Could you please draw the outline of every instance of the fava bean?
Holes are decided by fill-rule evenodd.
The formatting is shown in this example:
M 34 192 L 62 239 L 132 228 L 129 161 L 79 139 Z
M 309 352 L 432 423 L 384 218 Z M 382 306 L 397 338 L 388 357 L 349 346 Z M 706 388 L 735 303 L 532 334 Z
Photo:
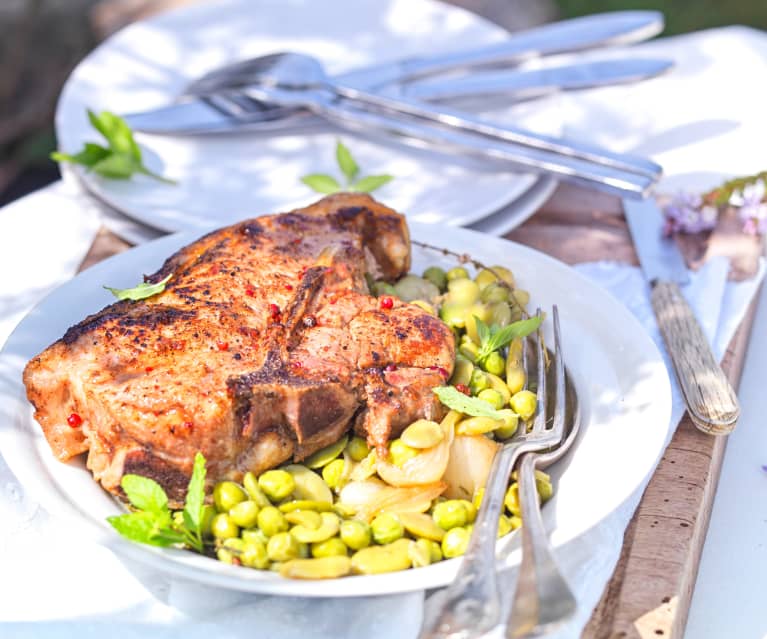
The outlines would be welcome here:
M 243 484 L 246 492 L 250 499 L 256 503 L 261 508 L 271 505 L 271 502 L 259 487 L 257 477 L 251 472 L 247 472 L 243 479 Z
M 478 285 L 474 281 L 464 278 L 459 279 L 453 279 L 448 282 L 448 291 L 447 296 L 450 301 L 466 307 L 471 305 L 478 301 L 480 293 Z
M 354 462 L 360 462 L 370 453 L 370 449 L 366 442 L 362 437 L 354 436 L 349 441 L 346 449 L 349 455 Z
M 450 380 L 450 384 L 454 385 L 461 384 L 468 386 L 470 382 L 472 373 L 474 369 L 474 364 L 468 359 L 460 356 L 456 358 L 453 374 Z
M 324 557 L 311 559 L 294 559 L 284 562 L 279 567 L 280 574 L 284 577 L 302 579 L 329 579 L 341 577 L 350 573 L 352 566 L 351 560 L 345 556 L 328 556 Z
M 347 546 L 353 550 L 359 550 L 370 545 L 372 537 L 369 525 L 367 523 L 357 520 L 346 520 L 340 523 L 340 538 Z
M 218 539 L 225 539 L 234 538 L 239 536 L 239 528 L 232 520 L 227 513 L 219 513 L 212 518 L 211 527 L 211 531 L 214 537 Z
M 509 403 L 511 407 L 519 416 L 522 420 L 526 420 L 530 418 L 534 415 L 537 405 L 536 395 L 532 392 L 528 390 L 521 390 L 516 393 L 510 398 Z
M 284 467 L 285 471 L 291 474 L 295 483 L 295 487 L 293 490 L 293 496 L 297 499 L 333 503 L 333 495 L 331 490 L 319 475 L 304 466 L 297 464 L 292 464 Z
M 270 537 L 266 548 L 268 557 L 272 561 L 276 561 L 283 562 L 300 557 L 301 550 L 299 542 L 291 533 L 285 532 L 280 532 Z
M 521 516 L 521 510 L 519 501 L 518 484 L 514 481 L 507 490 L 504 499 L 504 505 L 512 515 Z
M 258 485 L 267 497 L 273 502 L 278 502 L 289 496 L 295 488 L 295 482 L 292 475 L 284 470 L 274 469 L 276 470 L 269 470 L 262 474 L 258 478 Z
M 332 537 L 324 541 L 312 543 L 311 546 L 311 556 L 317 558 L 335 556 L 347 556 L 347 547 L 339 537 Z
M 482 302 L 490 304 L 490 303 L 503 302 L 508 303 L 511 296 L 511 290 L 508 286 L 495 282 L 493 282 L 483 288 L 480 284 L 481 291 L 480 298 Z
M 258 526 L 264 533 L 267 537 L 271 537 L 277 534 L 288 530 L 289 525 L 282 512 L 273 506 L 269 506 L 260 510 L 257 517 L 257 522 Z
M 269 560 L 265 544 L 259 541 L 253 541 L 249 542 L 245 541 L 240 556 L 240 560 L 243 565 L 251 568 L 262 569 L 266 569 L 269 565 Z
M 244 489 L 236 483 L 231 481 L 224 481 L 216 484 L 213 493 L 214 503 L 218 512 L 228 512 L 234 505 L 247 499 L 247 495 Z
M 431 300 L 437 297 L 440 293 L 439 288 L 430 281 L 414 275 L 410 274 L 405 276 L 393 285 L 397 296 L 404 301 L 409 302 L 420 299 Z
M 437 312 L 434 306 L 428 302 L 420 299 L 417 299 L 410 302 L 412 304 L 420 308 L 430 315 L 437 317 Z
M 299 542 L 306 543 L 314 543 L 324 541 L 338 534 L 340 525 L 338 516 L 335 513 L 327 512 L 320 513 L 322 523 L 319 527 L 314 529 L 310 527 L 299 524 L 293 527 L 290 532 Z
M 483 364 L 483 367 L 487 372 L 497 376 L 503 375 L 505 370 L 505 361 L 502 355 L 498 351 L 494 351 L 486 358 Z
M 404 527 L 398 516 L 392 513 L 382 513 L 374 518 L 370 525 L 373 540 L 378 544 L 389 544 L 404 536 Z
M 359 574 L 377 574 L 407 569 L 412 565 L 409 550 L 413 540 L 405 539 L 399 539 L 392 543 L 379 546 L 371 546 L 357 551 L 351 558 L 352 572 Z
M 490 383 L 486 374 L 482 371 L 476 368 L 472 371 L 472 374 L 469 386 L 472 395 L 476 395 L 483 390 L 490 387 Z
M 245 542 L 239 538 L 235 537 L 233 538 L 227 538 L 223 543 L 216 551 L 216 555 L 219 561 L 229 564 L 237 564 L 241 563 L 240 556 L 245 546 Z
M 427 449 L 437 445 L 443 440 L 444 436 L 443 430 L 437 422 L 424 419 L 420 419 L 407 426 L 400 436 L 400 441 L 412 449 Z
M 460 500 L 448 500 L 435 505 L 432 512 L 433 519 L 437 526 L 447 531 L 456 527 L 466 526 L 468 519 L 468 513 L 464 503 Z
M 455 301 L 447 300 L 441 305 L 439 313 L 440 319 L 451 328 L 461 329 L 465 327 L 465 315 L 466 309 L 465 305 L 454 302 Z
M 304 465 L 311 469 L 317 469 L 325 466 L 337 458 L 346 446 L 348 441 L 348 436 L 344 435 L 343 437 L 334 443 L 319 450 L 314 453 L 304 461 Z
M 311 530 L 315 530 L 319 529 L 323 522 L 321 515 L 318 512 L 310 510 L 297 510 L 285 513 L 285 518 L 289 523 L 303 526 Z
M 468 271 L 462 267 L 456 267 L 449 269 L 446 273 L 446 279 L 448 283 L 453 280 L 460 279 L 468 279 L 469 275 Z
M 389 455 L 392 464 L 401 467 L 404 463 L 418 454 L 418 450 L 407 445 L 400 438 L 392 440 L 389 444 Z
M 346 463 L 344 459 L 336 459 L 323 467 L 322 472 L 322 477 L 326 484 L 332 489 L 340 488 L 342 483 Z
M 463 555 L 465 553 L 470 537 L 470 531 L 463 527 L 455 527 L 447 531 L 442 541 L 441 548 L 444 558 L 452 558 Z
M 390 284 L 384 281 L 375 281 L 370 289 L 372 294 L 376 297 L 380 297 L 386 295 L 397 297 L 397 293 L 394 287 Z
M 436 541 L 441 541 L 444 536 L 444 529 L 437 525 L 433 517 L 423 513 L 415 513 L 403 512 L 398 514 L 399 519 L 407 532 L 414 536 Z
M 504 405 L 504 398 L 502 394 L 496 390 L 490 388 L 483 390 L 477 395 L 478 399 L 486 402 L 491 405 L 495 409 L 501 409 Z
M 423 273 L 422 277 L 436 286 L 440 292 L 444 292 L 446 290 L 447 282 L 447 276 L 444 270 L 435 266 L 433 266 L 426 269 Z
M 250 528 L 256 525 L 259 508 L 255 502 L 250 500 L 245 500 L 237 504 L 230 509 L 229 514 L 232 521 L 238 526 L 242 528 Z
M 412 567 L 416 568 L 430 565 L 431 561 L 431 549 L 429 545 L 430 541 L 425 539 L 414 542 L 408 546 L 408 552 Z

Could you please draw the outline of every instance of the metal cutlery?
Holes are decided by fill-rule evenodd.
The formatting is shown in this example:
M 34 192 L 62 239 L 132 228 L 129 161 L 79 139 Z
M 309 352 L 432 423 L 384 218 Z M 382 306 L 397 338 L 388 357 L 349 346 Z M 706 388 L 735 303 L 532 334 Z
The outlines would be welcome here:
M 497 583 L 495 549 L 498 522 L 511 469 L 520 455 L 531 452 L 540 452 L 556 447 L 566 440 L 567 419 L 557 418 L 557 412 L 565 409 L 565 403 L 557 401 L 554 406 L 554 420 L 547 420 L 546 360 L 541 328 L 538 329 L 535 341 L 538 381 L 535 425 L 531 431 L 520 433 L 506 443 L 496 454 L 486 483 L 482 501 L 468 546 L 457 575 L 442 597 L 438 609 L 426 616 L 418 639 L 459 638 L 475 637 L 494 628 L 500 621 L 500 597 Z M 556 305 L 552 311 L 555 318 L 555 351 L 549 354 L 555 373 L 556 393 L 565 388 L 564 366 L 557 348 L 560 343 L 558 317 Z
M 673 239 L 662 236 L 663 217 L 654 199 L 641 202 L 624 201 L 624 210 L 643 272 L 651 287 L 651 302 L 692 421 L 703 432 L 718 435 L 730 433 L 735 427 L 739 414 L 738 398 L 712 352 L 707 339 L 679 287 L 689 280 L 685 263 Z
M 515 169 L 523 168 L 553 174 L 562 179 L 633 197 L 642 197 L 661 174 L 661 168 L 648 160 L 614 153 L 583 143 L 571 143 L 512 127 L 501 127 L 452 110 L 440 109 L 411 100 L 391 98 L 367 93 L 333 83 L 314 58 L 297 54 L 277 54 L 263 59 L 262 84 L 249 87 L 247 91 L 261 99 L 288 106 L 300 105 L 345 127 L 364 132 L 394 133 L 422 143 L 427 142 L 455 152 L 514 163 Z M 236 118 L 243 106 L 229 105 L 231 115 Z
M 650 11 L 625 11 L 608 13 L 562 21 L 515 34 L 503 42 L 466 51 L 410 59 L 362 68 L 336 76 L 335 80 L 362 90 L 376 91 L 392 85 L 440 74 L 465 72 L 475 69 L 514 65 L 531 58 L 618 44 L 629 44 L 649 38 L 662 31 L 664 23 L 662 13 Z M 148 112 L 126 115 L 129 125 L 135 130 L 154 133 L 197 134 L 226 131 L 235 128 L 232 121 L 204 99 L 191 97 L 226 92 L 232 100 L 242 99 L 252 102 L 252 98 L 237 95 L 240 89 L 251 84 L 254 67 L 261 69 L 260 58 L 225 66 L 209 73 L 187 87 L 180 103 Z M 308 111 L 260 103 L 250 106 L 247 120 L 237 121 L 237 127 L 270 132 L 307 124 L 312 120 Z

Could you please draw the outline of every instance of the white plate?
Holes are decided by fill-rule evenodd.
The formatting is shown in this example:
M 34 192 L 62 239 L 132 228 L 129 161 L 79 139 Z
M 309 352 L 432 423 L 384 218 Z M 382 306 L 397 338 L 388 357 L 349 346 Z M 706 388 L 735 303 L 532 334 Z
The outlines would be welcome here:
M 671 405 L 670 384 L 661 355 L 638 321 L 608 293 L 560 262 L 520 245 L 467 230 L 412 224 L 413 237 L 438 244 L 513 268 L 520 285 L 532 292 L 532 304 L 548 309 L 558 303 L 562 319 L 564 355 L 576 382 L 582 410 L 583 428 L 574 450 L 552 469 L 556 488 L 554 498 L 544 507 L 544 518 L 556 548 L 587 532 L 626 500 L 657 464 L 669 426 Z M 273 573 L 240 569 L 189 552 L 158 549 L 122 540 L 104 520 L 121 509 L 92 479 L 81 460 L 63 465 L 53 457 L 38 425 L 34 421 L 20 380 L 24 364 L 86 315 L 110 302 L 109 294 L 100 287 L 104 284 L 121 287 L 133 285 L 140 274 L 156 270 L 170 253 L 195 238 L 190 234 L 179 234 L 148 243 L 93 266 L 51 294 L 21 322 L 0 354 L 0 447 L 4 458 L 25 488 L 51 512 L 65 520 L 59 525 L 80 528 L 121 555 L 176 576 L 214 586 L 246 591 L 307 596 L 356 596 L 430 588 L 446 584 L 453 578 L 458 562 L 454 560 L 407 572 L 345 578 L 321 583 L 283 579 Z M 442 255 L 415 250 L 415 272 L 429 264 L 453 264 Z M 519 562 L 518 550 L 507 556 L 508 564 Z M 499 543 L 514 545 L 513 535 Z
M 326 3 L 303 0 L 218 0 L 193 5 L 126 28 L 102 44 L 77 67 L 65 85 L 57 108 L 56 128 L 60 149 L 70 153 L 99 138 L 86 119 L 86 108 L 126 113 L 145 110 L 172 102 L 190 80 L 224 63 L 275 51 L 292 50 L 316 55 L 331 72 L 407 56 L 496 42 L 508 36 L 502 29 L 469 12 L 431 0 L 335 0 Z M 113 207 L 134 218 L 166 232 L 194 230 L 307 204 L 317 197 L 298 178 L 311 172 L 337 173 L 334 156 L 335 139 L 342 136 L 357 157 L 364 173 L 390 173 L 398 179 L 376 192 L 387 203 L 418 221 L 456 225 L 469 224 L 504 206 L 530 188 L 537 178 L 529 174 L 500 173 L 425 151 L 377 143 L 347 133 L 325 132 L 266 137 L 250 134 L 232 134 L 196 138 L 138 135 L 149 168 L 180 181 L 173 187 L 139 176 L 129 181 L 106 180 L 84 172 L 89 188 Z M 538 101 L 491 114 L 495 120 L 519 123 L 540 131 L 557 134 L 562 126 L 556 104 Z

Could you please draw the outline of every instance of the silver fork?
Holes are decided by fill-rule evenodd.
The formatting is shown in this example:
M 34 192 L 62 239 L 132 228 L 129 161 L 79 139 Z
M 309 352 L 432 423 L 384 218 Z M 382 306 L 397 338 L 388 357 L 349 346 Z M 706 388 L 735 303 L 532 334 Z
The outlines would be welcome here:
M 555 562 L 541 515 L 539 496 L 536 489 L 535 470 L 537 463 L 547 460 L 548 455 L 525 453 L 520 461 L 518 482 L 522 521 L 522 557 L 510 616 L 507 624 L 506 635 L 509 639 L 547 634 L 567 621 L 576 610 L 576 600 Z M 554 337 L 555 397 L 554 412 L 550 429 L 552 433 L 564 433 L 566 408 L 564 360 L 561 351 L 559 319 L 556 307 L 553 308 Z M 536 418 L 532 432 L 546 428 L 547 401 L 541 407 L 544 417 L 540 420 Z M 561 447 L 554 452 L 558 459 L 575 437 L 575 432 L 571 432 Z M 541 376 L 539 368 L 538 381 L 538 397 L 545 396 L 546 375 Z M 545 390 L 541 394 L 541 383 Z
M 528 432 L 523 432 L 505 444 L 495 456 L 486 484 L 482 501 L 467 550 L 455 579 L 439 602 L 439 609 L 425 618 L 419 639 L 456 638 L 476 637 L 494 628 L 500 621 L 500 595 L 497 581 L 495 549 L 499 519 L 510 473 L 518 457 L 524 453 L 544 451 L 560 444 L 564 437 L 564 419 L 555 419 L 547 426 L 546 366 L 542 330 L 539 326 L 536 336 L 536 344 L 538 371 L 537 408 L 533 429 Z M 555 349 L 551 357 L 555 366 L 560 367 L 558 309 L 554 306 Z M 564 389 L 564 376 L 556 379 L 557 387 Z M 539 308 L 536 315 L 542 315 Z

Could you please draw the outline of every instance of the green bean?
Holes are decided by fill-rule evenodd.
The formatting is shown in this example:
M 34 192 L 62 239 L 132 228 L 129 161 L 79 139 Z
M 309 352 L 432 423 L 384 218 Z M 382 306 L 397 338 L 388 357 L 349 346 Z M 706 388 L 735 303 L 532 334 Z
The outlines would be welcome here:
M 215 485 L 213 493 L 214 503 L 218 512 L 227 512 L 236 504 L 247 499 L 247 495 L 243 488 L 234 482 L 230 481 L 223 481 Z
M 397 515 L 390 513 L 382 513 L 374 518 L 370 525 L 371 533 L 374 541 L 378 544 L 389 544 L 404 536 L 404 527 Z
M 426 269 L 423 273 L 422 277 L 436 286 L 440 292 L 444 292 L 446 290 L 447 282 L 447 276 L 444 270 L 436 266 L 433 266 Z

